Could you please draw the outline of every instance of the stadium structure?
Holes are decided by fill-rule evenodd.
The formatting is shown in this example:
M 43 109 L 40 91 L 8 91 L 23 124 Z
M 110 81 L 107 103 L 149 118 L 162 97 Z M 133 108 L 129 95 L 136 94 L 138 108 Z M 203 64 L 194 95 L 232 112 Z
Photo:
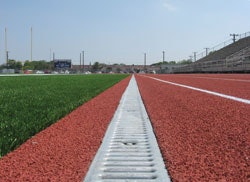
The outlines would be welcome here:
M 250 32 L 248 32 L 243 34 L 239 35 L 239 40 L 235 41 L 230 40 L 230 44 L 218 50 L 214 51 L 213 50 L 207 55 L 190 64 L 172 68 L 172 73 L 231 73 L 235 72 L 236 73 L 249 73 L 250 71 Z

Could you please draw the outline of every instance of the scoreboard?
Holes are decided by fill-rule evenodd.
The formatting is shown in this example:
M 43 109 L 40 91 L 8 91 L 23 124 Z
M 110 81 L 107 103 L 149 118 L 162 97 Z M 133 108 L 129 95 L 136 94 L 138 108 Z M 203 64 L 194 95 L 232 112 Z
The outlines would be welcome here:
M 55 59 L 54 62 L 54 68 L 58 69 L 71 68 L 71 60 L 69 59 Z

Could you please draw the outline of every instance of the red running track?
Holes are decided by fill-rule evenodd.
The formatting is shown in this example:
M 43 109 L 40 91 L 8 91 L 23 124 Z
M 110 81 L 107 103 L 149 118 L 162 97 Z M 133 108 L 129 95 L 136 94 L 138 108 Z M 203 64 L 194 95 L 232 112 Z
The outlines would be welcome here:
M 249 130 L 249 126 L 250 110 L 249 105 L 229 100 L 199 92 L 171 85 L 140 76 L 136 76 L 144 102 L 151 118 L 153 125 L 164 159 L 173 181 L 248 181 L 250 177 L 249 170 L 250 143 Z M 94 156 L 100 145 L 103 136 L 117 106 L 121 96 L 128 83 L 129 77 L 77 109 L 67 116 L 55 124 L 35 136 L 13 152 L 4 157 L 0 161 L 0 181 L 79 181 L 83 179 Z M 187 83 L 188 77 L 195 75 L 169 75 L 160 77 L 162 80 L 177 79 L 183 83 Z M 204 81 L 213 85 L 216 79 L 204 79 L 209 81 Z M 211 75 L 202 75 L 200 76 L 215 77 Z M 195 82 L 189 81 L 189 83 L 198 84 Z M 225 91 L 232 88 L 228 87 Z M 239 91 L 244 88 L 238 88 Z
M 67 116 L 48 128 L 38 134 L 19 147 L 17 150 L 0 159 L 0 182 L 13 181 L 68 181 L 82 181 L 90 165 L 93 158 L 99 147 L 108 125 L 119 103 L 121 97 L 127 86 L 130 79 L 127 78 L 78 108 Z
M 141 75 L 136 75 L 137 82 L 145 105 L 152 122 L 159 145 L 168 170 L 173 181 L 250 181 L 250 105 L 238 102 L 196 91 L 160 82 Z M 250 94 L 250 88 L 249 75 L 243 75 L 241 76 L 233 75 L 155 75 L 157 78 L 219 92 L 244 98 L 249 98 Z M 233 79 L 241 80 L 245 80 L 244 82 L 240 81 L 233 81 Z M 205 78 L 197 78 L 199 77 L 207 77 Z
M 176 75 L 158 75 L 153 77 L 155 77 L 172 82 L 178 83 L 200 88 L 225 94 L 242 98 L 250 100 L 250 74 L 243 74 L 239 75 L 235 74 L 191 74 L 185 75 L 180 74 Z

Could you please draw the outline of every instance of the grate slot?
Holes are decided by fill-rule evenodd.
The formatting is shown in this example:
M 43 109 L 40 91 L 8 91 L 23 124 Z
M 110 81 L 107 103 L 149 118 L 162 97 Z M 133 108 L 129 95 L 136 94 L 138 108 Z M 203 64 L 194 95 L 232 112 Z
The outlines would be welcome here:
M 144 181 L 148 182 L 165 181 L 171 181 L 168 175 L 155 138 L 152 127 L 141 98 L 134 76 L 133 75 L 126 90 L 123 95 L 119 105 L 108 128 L 102 143 L 96 155 L 84 180 L 86 182 L 130 182 L 135 181 L 140 182 Z
M 146 173 L 152 173 L 156 172 L 156 169 L 155 169 L 151 167 L 114 167 L 116 168 L 112 167 L 108 167 L 110 168 L 104 168 L 103 171 L 106 172 L 122 172 L 126 173 L 127 172 Z
M 138 164 L 138 162 L 132 162 L 128 161 L 125 163 L 126 162 L 122 163 L 105 163 L 104 166 L 113 167 L 122 167 L 120 166 L 125 167 L 154 167 L 155 165 L 154 163 L 150 162 L 142 162 Z
M 143 157 L 152 157 L 153 155 L 152 154 L 142 153 L 127 154 L 126 152 L 126 154 L 122 153 L 116 153 L 114 154 L 107 154 L 104 156 L 109 157 L 140 157 L 138 158 Z
M 120 162 L 129 161 L 133 161 L 137 162 L 144 161 L 152 161 L 155 159 L 144 157 L 139 158 L 137 157 L 112 157 L 110 158 L 104 158 L 104 160 L 109 161 L 122 161 Z
M 121 174 L 113 173 L 106 173 L 100 177 L 103 179 L 134 179 L 132 180 L 139 179 L 156 179 L 157 177 L 157 175 L 144 173 L 140 174 L 142 173 L 136 173 L 132 172 L 134 173 L 119 173 Z
M 145 149 L 146 150 L 151 148 L 148 146 L 128 146 L 124 145 L 122 146 L 110 146 L 109 148 L 110 150 L 108 151 L 112 151 L 113 150 L 114 151 L 118 149 L 118 150 L 121 149 L 124 151 L 125 150 L 136 149 L 140 149 L 141 150 Z
M 140 147 L 141 148 L 131 148 L 126 150 L 126 153 L 130 152 L 128 153 L 134 153 L 135 152 L 140 153 L 142 149 L 143 151 L 143 152 L 150 153 L 151 153 L 151 149 L 146 149 L 144 150 L 144 149 Z M 107 151 L 114 152 L 124 152 L 124 149 L 118 148 L 120 149 L 115 149 L 109 150 Z

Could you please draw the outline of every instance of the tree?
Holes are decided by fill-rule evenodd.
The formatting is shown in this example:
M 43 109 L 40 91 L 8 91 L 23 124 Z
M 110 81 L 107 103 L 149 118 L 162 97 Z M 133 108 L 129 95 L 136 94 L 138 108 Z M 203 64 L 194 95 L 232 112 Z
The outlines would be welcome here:
M 26 60 L 24 64 L 24 70 L 33 70 L 34 68 L 34 67 L 33 63 L 27 60 Z
M 95 62 L 92 67 L 93 72 L 95 72 L 99 70 L 100 64 L 99 62 Z
M 12 59 L 9 59 L 8 62 L 8 68 L 11 69 L 15 69 L 15 67 L 16 61 Z
M 0 69 L 5 69 L 3 68 L 10 69 L 21 70 L 23 68 L 25 70 L 52 70 L 54 66 L 54 62 L 53 61 L 49 62 L 44 61 L 46 60 L 35 61 L 29 62 L 31 61 L 26 60 L 23 67 L 23 63 L 21 61 L 17 61 L 12 59 L 10 59 L 9 58 L 7 66 L 6 64 L 0 65 Z
M 9 59 L 8 61 L 8 65 L 3 67 L 6 67 L 4 68 L 19 70 L 22 68 L 22 63 L 20 61 L 12 60 L 14 59 Z
M 216 52 L 217 51 L 211 51 L 207 54 L 210 55 Z
M 49 63 L 44 60 L 40 60 L 42 61 L 34 61 L 32 62 L 34 66 L 34 70 L 44 70 L 49 69 Z
M 16 64 L 16 68 L 17 70 L 21 70 L 22 68 L 22 62 L 21 61 L 17 61 Z
M 110 66 L 109 65 L 106 69 L 107 74 L 108 73 L 112 71 L 112 67 Z
M 192 62 L 192 60 L 183 60 L 178 63 L 180 64 L 191 64 Z
M 159 66 L 163 64 L 168 64 L 168 62 L 164 61 L 160 61 L 151 65 L 152 66 Z
M 167 64 L 176 64 L 176 61 L 171 61 Z
M 119 67 L 117 69 L 116 67 L 116 72 L 119 73 L 123 70 Z

